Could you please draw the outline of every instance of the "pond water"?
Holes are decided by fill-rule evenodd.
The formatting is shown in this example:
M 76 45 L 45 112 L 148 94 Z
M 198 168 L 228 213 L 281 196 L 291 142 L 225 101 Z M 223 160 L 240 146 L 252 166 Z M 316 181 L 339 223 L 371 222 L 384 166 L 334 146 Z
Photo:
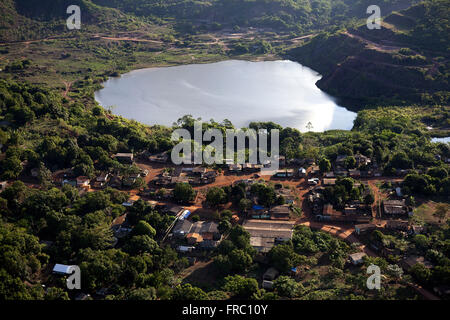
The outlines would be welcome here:
M 437 137 L 433 138 L 432 137 L 431 142 L 433 142 L 448 143 L 450 143 L 450 137 L 446 137 L 436 138 Z
M 171 125 L 183 115 L 189 114 L 196 118 L 200 117 L 205 121 L 212 119 L 218 122 L 228 118 L 236 127 L 244 127 L 253 121 L 272 121 L 286 127 L 296 128 L 303 132 L 308 131 L 323 131 L 333 129 L 351 129 L 356 114 L 338 105 L 334 99 L 317 88 L 315 84 L 322 76 L 316 72 L 293 61 L 274 61 L 254 62 L 231 60 L 222 62 L 206 64 L 195 64 L 172 67 L 141 69 L 125 74 L 118 78 L 112 78 L 104 83 L 104 88 L 95 93 L 95 98 L 105 108 L 113 106 L 112 113 L 150 125 L 154 124 Z

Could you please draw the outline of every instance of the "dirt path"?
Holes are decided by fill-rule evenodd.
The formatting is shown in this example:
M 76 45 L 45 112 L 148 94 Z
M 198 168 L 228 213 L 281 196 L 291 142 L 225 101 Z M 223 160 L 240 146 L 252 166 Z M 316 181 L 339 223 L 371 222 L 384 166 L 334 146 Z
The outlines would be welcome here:
M 401 47 L 384 45 L 368 40 L 358 35 L 353 34 L 348 32 L 347 30 L 343 33 L 352 38 L 353 38 L 357 39 L 366 44 L 367 47 L 374 50 L 386 52 L 396 51 L 400 49 L 401 49 Z

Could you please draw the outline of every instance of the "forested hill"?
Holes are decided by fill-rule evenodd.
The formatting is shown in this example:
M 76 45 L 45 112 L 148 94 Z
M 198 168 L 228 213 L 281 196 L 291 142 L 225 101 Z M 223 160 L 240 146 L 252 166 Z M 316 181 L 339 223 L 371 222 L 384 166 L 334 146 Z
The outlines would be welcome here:
M 0 23 L 0 40 L 21 40 L 38 39 L 42 34 L 49 35 L 60 34 L 64 32 L 64 22 L 67 17 L 66 8 L 70 5 L 77 5 L 81 7 L 83 23 L 96 28 L 96 31 L 108 31 L 112 29 L 127 29 L 132 21 L 136 18 L 155 23 L 169 23 L 175 25 L 178 32 L 185 33 L 191 33 L 202 32 L 206 30 L 215 31 L 225 28 L 259 27 L 276 31 L 289 31 L 301 33 L 325 29 L 333 30 L 352 23 L 367 16 L 366 10 L 369 5 L 375 4 L 380 6 L 384 16 L 393 10 L 404 9 L 417 0 L 344 0 L 338 1 L 326 0 L 183 0 L 45 0 L 3 0 L 0 4 L 0 13 L 3 19 Z
M 324 77 L 316 84 L 323 90 L 342 99 L 349 106 L 358 109 L 367 105 L 380 105 L 417 103 L 422 104 L 449 104 L 449 62 L 450 36 L 449 23 L 450 9 L 446 0 L 433 0 L 423 2 L 402 11 L 392 13 L 384 19 L 380 30 L 369 30 L 365 24 L 357 28 L 352 28 L 332 34 L 322 33 L 303 46 L 289 51 L 290 57 L 320 72 Z

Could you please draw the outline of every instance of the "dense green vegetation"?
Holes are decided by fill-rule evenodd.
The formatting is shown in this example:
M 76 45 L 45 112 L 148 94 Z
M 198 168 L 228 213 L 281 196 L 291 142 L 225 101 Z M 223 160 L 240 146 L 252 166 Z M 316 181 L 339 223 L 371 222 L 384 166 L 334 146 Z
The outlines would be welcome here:
M 245 230 L 232 224 L 232 211 L 218 213 L 220 233 L 227 237 L 210 256 L 217 281 L 206 284 L 181 282 L 179 275 L 190 263 L 160 241 L 174 218 L 141 200 L 126 209 L 122 204 L 128 200 L 128 193 L 111 188 L 83 194 L 68 184 L 58 189 L 51 178 L 64 168 L 75 176 L 93 177 L 102 172 L 111 172 L 126 177 L 139 172 L 139 167 L 121 163 L 111 156 L 116 152 L 155 153 L 171 150 L 170 134 L 174 128 L 185 128 L 192 133 L 194 120 L 189 114 L 175 122 L 173 127 L 145 126 L 135 121 L 113 116 L 111 110 L 104 110 L 93 100 L 93 94 L 107 78 L 137 67 L 213 61 L 229 57 L 279 54 L 289 47 L 286 43 L 300 35 L 324 31 L 305 45 L 285 53 L 324 74 L 317 85 L 338 97 L 351 101 L 353 109 L 371 108 L 359 112 L 351 131 L 302 132 L 270 122 L 252 122 L 249 128 L 279 129 L 281 152 L 288 159 L 312 159 L 327 173 L 339 155 L 347 155 L 346 168 L 356 168 L 354 155 L 361 154 L 372 158 L 385 175 L 394 176 L 400 170 L 409 170 L 401 186 L 406 196 L 447 201 L 450 187 L 446 159 L 450 158 L 450 145 L 430 142 L 430 136 L 449 136 L 448 77 L 448 4 L 442 0 L 429 0 L 405 11 L 395 12 L 385 18 L 383 30 L 370 32 L 361 26 L 368 4 L 380 4 L 383 15 L 406 8 L 412 1 L 250 0 L 168 1 L 63 0 L 53 1 L 5 0 L 0 3 L 0 51 L 0 180 L 8 180 L 10 185 L 0 195 L 0 299 L 69 299 L 63 279 L 50 273 L 54 263 L 76 264 L 82 268 L 82 289 L 91 294 L 107 286 L 106 299 L 279 299 L 418 299 L 408 286 L 414 280 L 426 286 L 448 283 L 448 225 L 408 238 L 374 233 L 373 238 L 389 247 L 424 255 L 436 265 L 431 271 L 418 265 L 411 272 L 413 278 L 400 274 L 396 259 L 368 258 L 360 268 L 346 265 L 346 257 L 357 249 L 328 234 L 297 225 L 292 240 L 274 247 L 267 255 L 267 264 L 261 264 Z M 248 188 L 242 185 L 209 188 L 205 202 L 215 210 L 229 201 L 245 213 L 251 206 L 250 196 L 266 207 L 283 204 L 284 199 L 276 194 L 274 186 L 257 183 Z M 363 196 L 364 187 L 354 187 L 355 180 L 346 177 L 324 191 L 325 199 L 340 209 L 349 200 L 363 200 L 369 206 L 374 200 L 372 195 Z M 365 269 L 371 262 L 379 265 L 391 285 L 376 293 L 367 291 Z M 254 37 L 233 39 L 222 45 L 214 44 L 206 33 L 245 32 L 248 26 L 265 29 Z M 64 27 L 68 4 L 80 4 L 83 14 L 83 30 L 69 33 Z M 132 231 L 114 246 L 111 224 L 126 211 Z M 178 203 L 189 204 L 197 195 L 189 184 L 176 184 L 172 198 Z M 258 282 L 267 267 L 275 267 L 281 272 L 272 292 L 262 289 Z M 143 41 L 116 41 L 94 37 L 98 33 L 114 36 L 136 37 Z M 227 119 L 203 123 L 204 128 L 234 128 Z M 11 42 L 57 37 L 37 42 L 15 43 Z M 435 214 L 442 220 L 446 219 L 445 208 Z M 389 48 L 371 48 L 367 40 Z M 293 267 L 300 267 L 295 277 L 290 275 Z M 31 172 L 36 170 L 38 176 L 30 183 Z M 141 179 L 132 188 L 145 187 Z M 342 31 L 345 26 L 352 37 Z

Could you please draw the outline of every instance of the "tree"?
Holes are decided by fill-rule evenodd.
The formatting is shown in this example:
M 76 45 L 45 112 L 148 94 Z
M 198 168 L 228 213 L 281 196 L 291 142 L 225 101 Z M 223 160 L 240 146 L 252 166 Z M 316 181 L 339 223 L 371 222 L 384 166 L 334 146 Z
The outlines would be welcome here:
M 393 265 L 388 265 L 386 269 L 387 274 L 397 280 L 402 278 L 403 274 L 404 273 L 402 268 L 395 264 Z
M 152 238 L 154 238 L 156 235 L 156 230 L 147 222 L 143 220 L 140 220 L 133 229 L 133 235 L 146 235 Z
M 231 229 L 232 226 L 230 222 L 226 220 L 222 220 L 219 222 L 218 229 L 221 234 L 223 234 L 227 232 Z
M 55 287 L 52 287 L 48 288 L 44 298 L 46 300 L 70 300 L 67 292 L 60 288 Z
M 274 247 L 269 251 L 268 255 L 270 263 L 279 271 L 285 273 L 289 272 L 297 263 L 298 255 L 294 251 L 292 246 L 288 244 L 282 244 Z
M 420 282 L 424 284 L 428 283 L 431 277 L 431 270 L 427 268 L 422 264 L 420 263 L 416 263 L 410 270 L 410 271 L 414 278 L 415 278 Z
M 127 299 L 130 300 L 156 300 L 157 296 L 156 295 L 157 293 L 155 288 L 151 287 L 149 288 L 138 288 L 131 290 L 128 294 Z
M 293 279 L 291 277 L 285 276 L 279 276 L 274 282 L 274 288 L 279 295 L 283 297 L 293 298 L 297 296 L 299 292 L 300 287 L 298 283 Z
M 178 285 L 174 290 L 172 296 L 172 300 L 208 300 L 208 295 L 201 289 L 197 287 L 193 287 L 191 284 L 187 283 L 188 284 Z
M 354 156 L 348 156 L 345 160 L 345 165 L 347 169 L 352 169 L 356 167 L 356 160 Z
M 128 240 L 124 246 L 124 251 L 125 251 L 131 254 L 138 254 L 146 252 L 147 253 L 151 253 L 155 251 L 158 247 L 158 246 L 157 242 L 147 235 L 136 235 L 138 236 L 134 236 L 129 240 Z
M 174 199 L 178 202 L 182 202 L 184 203 L 193 201 L 195 198 L 195 192 L 191 185 L 187 183 L 177 183 L 175 187 L 173 193 Z
M 0 166 L 2 173 L 3 180 L 4 179 L 16 179 L 20 174 L 22 170 L 21 160 L 17 157 L 13 156 L 14 157 L 8 157 L 0 162 Z
M 234 296 L 240 298 L 247 299 L 249 298 L 258 291 L 258 284 L 256 279 L 250 278 L 246 278 L 242 276 L 238 275 L 230 276 L 225 277 L 225 284 L 222 289 L 230 293 Z
M 207 203 L 211 205 L 212 206 L 216 207 L 221 204 L 225 203 L 227 199 L 225 191 L 221 188 L 217 187 L 213 187 L 209 189 L 207 193 L 206 198 Z
M 239 209 L 244 212 L 246 212 L 250 209 L 252 204 L 251 200 L 243 198 L 239 201 Z

